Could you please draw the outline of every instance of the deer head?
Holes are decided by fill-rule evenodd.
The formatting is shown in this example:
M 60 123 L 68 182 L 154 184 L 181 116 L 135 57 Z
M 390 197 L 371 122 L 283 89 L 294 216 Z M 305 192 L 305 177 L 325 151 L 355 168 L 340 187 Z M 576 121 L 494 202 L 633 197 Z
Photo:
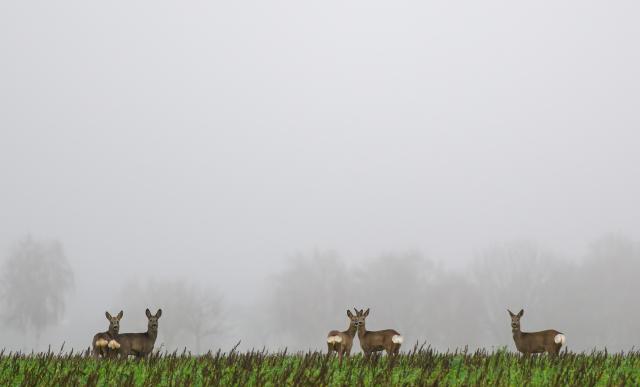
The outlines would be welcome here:
M 148 319 L 148 330 L 151 331 L 157 332 L 158 328 L 158 320 L 161 316 L 163 311 L 159 308 L 155 315 L 152 315 L 149 309 L 147 308 L 145 312 Z
M 109 331 L 117 334 L 119 331 L 119 323 L 121 319 L 123 316 L 123 311 L 120 311 L 117 316 L 113 317 L 107 310 L 105 313 L 106 318 L 109 320 Z
M 507 309 L 509 314 L 511 318 L 511 326 L 513 330 L 520 330 L 520 320 L 523 315 L 524 311 L 522 308 L 518 314 L 516 314 L 512 313 L 509 309 Z
M 355 316 L 350 310 L 347 310 L 347 315 L 350 321 L 350 325 L 352 325 L 356 327 L 357 328 L 359 324 L 358 322 L 357 311 Z
M 353 320 L 356 327 L 363 326 L 365 325 L 365 320 L 368 315 L 370 310 L 368 308 L 364 313 L 362 309 L 358 311 L 355 307 L 354 309 L 355 313 L 356 311 L 355 320 L 351 319 Z

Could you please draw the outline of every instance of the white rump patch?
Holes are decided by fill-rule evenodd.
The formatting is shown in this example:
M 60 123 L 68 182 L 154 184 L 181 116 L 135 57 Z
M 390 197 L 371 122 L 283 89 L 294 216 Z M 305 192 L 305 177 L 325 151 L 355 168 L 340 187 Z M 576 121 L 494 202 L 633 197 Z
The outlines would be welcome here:
M 94 344 L 98 347 L 104 347 L 108 345 L 109 343 L 108 341 L 102 338 L 96 340 L 96 344 Z
M 334 335 L 336 336 L 330 336 L 327 338 L 327 342 L 330 344 L 335 343 L 341 343 L 342 341 L 342 337 L 338 335 Z
M 394 335 L 392 338 L 392 342 L 396 344 L 402 344 L 403 342 L 403 337 L 400 335 Z
M 108 347 L 111 349 L 119 349 L 121 345 L 115 340 L 111 340 L 110 342 L 109 340 Z
M 558 344 L 565 345 L 566 341 L 566 339 L 565 335 L 561 334 L 557 334 L 554 338 L 555 343 Z

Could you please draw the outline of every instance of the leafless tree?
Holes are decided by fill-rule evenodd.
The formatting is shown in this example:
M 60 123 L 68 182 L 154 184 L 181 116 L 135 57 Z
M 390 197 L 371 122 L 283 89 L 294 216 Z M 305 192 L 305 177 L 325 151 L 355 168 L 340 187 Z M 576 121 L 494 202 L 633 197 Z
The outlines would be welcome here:
M 42 332 L 48 327 L 59 323 L 64 314 L 67 296 L 73 288 L 74 282 L 73 272 L 65 256 L 61 243 L 56 241 L 51 242 L 39 241 L 27 236 L 16 244 L 2 266 L 0 286 L 0 295 L 2 302 L 2 319 L 6 324 L 26 334 L 30 329 L 35 335 L 36 348 L 38 346 Z
M 336 253 L 328 251 L 316 251 L 308 255 L 300 254 L 290 258 L 287 267 L 280 273 L 272 277 L 268 303 L 270 324 L 260 324 L 268 326 L 262 334 L 271 337 L 269 341 L 277 347 L 285 347 L 301 349 L 318 344 L 317 338 L 326 335 L 327 328 L 346 324 L 347 318 L 344 311 L 352 306 L 349 298 L 351 293 L 350 277 L 347 268 Z
M 558 310 L 555 304 L 559 302 L 557 291 L 561 288 L 566 275 L 569 271 L 568 263 L 557 257 L 551 252 L 531 242 L 525 241 L 515 241 L 485 249 L 471 266 L 471 277 L 480 295 L 485 314 L 482 318 L 485 338 L 490 342 L 498 343 L 507 341 L 509 334 L 506 308 L 522 308 L 537 312 L 527 322 L 535 325 L 538 319 L 549 319 L 549 312 Z

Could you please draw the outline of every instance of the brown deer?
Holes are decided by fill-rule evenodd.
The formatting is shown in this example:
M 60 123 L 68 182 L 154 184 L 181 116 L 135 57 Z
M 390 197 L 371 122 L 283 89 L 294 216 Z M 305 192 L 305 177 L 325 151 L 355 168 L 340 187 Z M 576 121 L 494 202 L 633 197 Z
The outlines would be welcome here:
M 352 314 L 350 310 L 347 310 L 347 315 L 349 319 L 349 327 L 344 331 L 333 330 L 329 332 L 327 337 L 328 355 L 331 355 L 335 351 L 342 363 L 343 355 L 349 358 L 358 325 L 358 317 Z
M 126 333 L 117 335 L 117 339 L 116 339 L 120 346 L 118 352 L 121 357 L 127 359 L 129 355 L 133 355 L 138 358 L 143 358 L 148 356 L 152 351 L 154 347 L 158 332 L 158 320 L 162 314 L 162 309 L 158 310 L 153 316 L 148 308 L 145 312 L 148 319 L 148 328 L 146 332 L 142 333 Z
M 520 320 L 524 312 L 523 308 L 517 315 L 507 309 L 511 318 L 511 326 L 516 347 L 518 351 L 526 355 L 546 352 L 554 356 L 558 354 L 562 346 L 566 344 L 566 339 L 565 335 L 558 331 L 554 330 L 547 330 L 536 332 L 522 332 L 520 329 Z
M 119 343 L 115 339 L 119 333 L 120 321 L 123 316 L 123 311 L 120 311 L 117 316 L 114 317 L 106 310 L 105 315 L 109 322 L 109 327 L 107 331 L 98 333 L 93 337 L 92 346 L 94 359 L 101 357 L 105 358 L 115 356 L 113 351 L 119 347 Z
M 364 313 L 362 309 L 359 311 L 354 308 L 357 316 L 358 336 L 362 350 L 363 350 L 366 358 L 369 358 L 373 352 L 385 350 L 388 355 L 397 355 L 403 341 L 403 337 L 396 331 L 392 329 L 389 329 L 377 331 L 366 331 L 365 320 L 368 315 L 370 310 L 368 308 Z

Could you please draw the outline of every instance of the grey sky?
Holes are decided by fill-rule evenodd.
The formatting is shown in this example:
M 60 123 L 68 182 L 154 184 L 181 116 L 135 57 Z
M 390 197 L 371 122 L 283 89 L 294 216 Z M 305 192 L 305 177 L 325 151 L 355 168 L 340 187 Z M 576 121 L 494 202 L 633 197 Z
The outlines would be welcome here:
M 579 256 L 589 241 L 610 230 L 640 238 L 639 117 L 640 96 L 639 3 L 634 1 L 442 2 L 262 2 L 166 2 L 2 1 L 0 9 L 0 247 L 5 253 L 13 241 L 27 233 L 64 242 L 82 297 L 99 297 L 101 304 L 94 307 L 101 319 L 111 279 L 95 275 L 99 266 L 127 267 L 122 277 L 181 277 L 221 287 L 228 299 L 250 302 L 257 289 L 250 281 L 261 281 L 292 252 L 334 248 L 348 259 L 364 259 L 385 251 L 418 250 L 451 266 L 461 265 L 487 244 L 518 238 L 531 238 L 569 257 Z

